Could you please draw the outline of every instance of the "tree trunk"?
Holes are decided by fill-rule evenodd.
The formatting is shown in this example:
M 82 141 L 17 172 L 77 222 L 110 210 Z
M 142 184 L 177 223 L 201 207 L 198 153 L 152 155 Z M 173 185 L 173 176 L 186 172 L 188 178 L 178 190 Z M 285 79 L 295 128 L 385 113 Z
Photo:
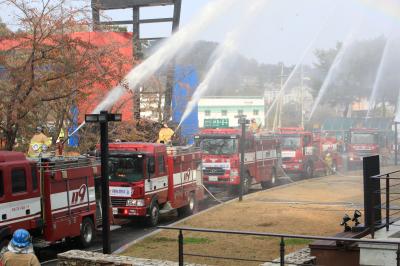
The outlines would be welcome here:
M 5 149 L 9 151 L 12 151 L 15 143 L 16 135 L 17 130 L 12 128 L 8 128 L 4 133 L 5 133 L 6 144 L 5 142 Z

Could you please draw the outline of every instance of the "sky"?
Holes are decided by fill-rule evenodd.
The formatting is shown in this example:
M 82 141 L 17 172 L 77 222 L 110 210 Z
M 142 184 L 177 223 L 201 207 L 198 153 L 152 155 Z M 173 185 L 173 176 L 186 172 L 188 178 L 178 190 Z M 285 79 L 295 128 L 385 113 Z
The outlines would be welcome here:
M 327 48 L 334 47 L 338 41 L 343 41 L 350 34 L 354 35 L 355 39 L 364 39 L 373 38 L 383 35 L 388 35 L 393 30 L 397 31 L 400 25 L 400 9 L 395 0 L 270 0 L 262 14 L 252 21 L 252 27 L 241 33 L 242 37 L 238 46 L 241 53 L 248 57 L 264 63 L 272 63 L 283 62 L 287 64 L 296 64 L 307 47 L 311 46 L 313 51 L 317 48 Z M 230 10 L 221 10 L 221 16 L 206 30 L 199 35 L 197 39 L 219 42 L 223 41 L 227 34 L 241 17 L 243 7 Z M 187 25 L 206 4 L 213 0 L 182 0 L 181 21 L 181 27 Z M 170 36 L 171 23 L 162 24 L 146 24 L 141 26 L 141 37 Z M 155 18 L 172 16 L 173 10 L 172 6 L 141 8 L 141 18 Z M 132 17 L 131 9 L 102 12 L 102 14 L 112 20 L 126 20 Z M 12 15 L 16 11 L 8 7 L 0 9 L 0 16 L 4 22 L 15 28 Z M 303 60 L 307 63 L 312 63 L 315 58 L 310 51 Z M 76 1 L 72 4 L 77 5 L 87 4 L 88 0 Z

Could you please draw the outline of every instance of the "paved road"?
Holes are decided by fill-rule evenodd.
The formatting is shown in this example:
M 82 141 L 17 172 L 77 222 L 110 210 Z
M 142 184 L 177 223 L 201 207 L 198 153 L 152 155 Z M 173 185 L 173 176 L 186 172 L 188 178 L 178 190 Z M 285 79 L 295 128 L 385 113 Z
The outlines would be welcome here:
M 140 238 L 158 229 L 146 226 L 143 222 L 135 221 L 119 221 L 124 224 L 118 229 L 111 231 L 111 248 L 112 252 L 135 240 Z M 57 262 L 56 258 L 58 253 L 62 253 L 71 249 L 80 249 L 79 246 L 75 246 L 73 243 L 68 245 L 65 243 L 62 243 L 49 247 L 41 249 L 36 252 L 42 264 L 48 266 L 56 266 Z M 171 212 L 170 214 L 164 215 L 160 217 L 160 225 L 168 225 L 177 221 L 183 218 L 178 216 L 176 212 Z M 97 236 L 94 243 L 92 247 L 88 248 L 87 250 L 91 250 L 102 251 L 102 245 L 101 232 L 98 232 Z M 199 206 L 199 210 L 203 210 L 215 205 L 219 203 L 212 200 L 208 200 Z M 228 199 L 228 196 L 223 198 L 224 201 Z
M 111 248 L 112 252 L 156 230 L 158 229 L 146 226 L 143 222 L 133 221 L 118 221 L 124 225 L 119 228 L 111 232 Z M 36 252 L 42 265 L 51 266 L 57 266 L 57 254 L 73 249 L 79 249 L 81 248 L 73 243 L 68 245 L 65 243 L 62 243 L 41 249 Z M 227 192 L 222 192 L 218 190 L 212 190 L 213 195 L 220 201 L 218 202 L 210 197 L 199 204 L 199 211 L 204 210 L 223 202 L 233 199 L 234 197 L 227 194 Z M 185 217 L 179 217 L 175 211 L 160 217 L 160 225 L 169 225 Z M 93 245 L 86 250 L 97 251 L 102 251 L 102 246 L 101 231 L 99 231 Z M 250 193 L 252 193 L 260 190 L 259 186 L 251 188 Z

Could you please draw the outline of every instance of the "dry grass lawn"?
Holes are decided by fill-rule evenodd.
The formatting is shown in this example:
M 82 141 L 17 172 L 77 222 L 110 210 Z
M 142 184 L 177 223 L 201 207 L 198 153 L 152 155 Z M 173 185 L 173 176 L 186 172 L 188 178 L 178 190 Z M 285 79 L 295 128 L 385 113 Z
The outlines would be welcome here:
M 343 216 L 347 212 L 351 217 L 355 209 L 362 209 L 363 196 L 362 191 L 362 181 L 361 172 L 351 176 L 331 176 L 307 180 L 268 190 L 255 193 L 245 197 L 243 202 L 232 202 L 213 209 L 178 224 L 180 226 L 251 231 L 301 234 L 330 236 L 343 230 L 339 225 Z M 267 260 L 277 259 L 279 252 L 279 239 L 256 237 L 184 232 L 185 244 L 185 253 L 194 253 L 210 255 Z M 163 259 L 177 261 L 178 250 L 177 245 L 177 231 L 163 231 L 128 248 L 123 254 L 144 258 Z M 209 259 L 185 256 L 185 262 L 191 262 L 215 265 L 259 265 L 260 263 L 253 263 L 224 260 Z M 309 240 L 286 240 L 287 252 L 293 251 L 307 245 Z

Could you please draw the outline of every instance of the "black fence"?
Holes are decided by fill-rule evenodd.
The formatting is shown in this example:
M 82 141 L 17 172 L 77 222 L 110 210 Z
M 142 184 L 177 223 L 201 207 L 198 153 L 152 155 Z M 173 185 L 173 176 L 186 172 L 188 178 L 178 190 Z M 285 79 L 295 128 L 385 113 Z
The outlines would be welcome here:
M 393 224 L 400 219 L 400 170 L 396 170 L 398 171 L 394 171 L 382 174 L 371 176 L 370 178 L 379 182 L 379 188 L 373 191 L 373 195 L 370 196 L 372 200 L 371 204 L 374 208 L 371 208 L 372 213 L 370 218 L 375 217 L 369 224 L 372 237 L 374 237 L 374 231 L 378 228 L 386 227 L 386 231 L 389 231 L 389 226 L 397 226 Z
M 377 154 L 376 156 L 364 157 L 363 162 L 364 188 L 364 193 L 365 225 L 368 229 L 373 239 L 374 238 L 376 230 L 386 227 L 386 231 L 389 231 L 390 226 L 397 226 L 394 222 L 400 220 L 400 170 L 380 174 L 379 157 Z
M 400 242 L 396 241 L 369 239 L 359 239 L 335 237 L 329 237 L 306 235 L 285 234 L 243 231 L 209 229 L 199 228 L 179 227 L 159 226 L 160 229 L 173 230 L 179 231 L 178 236 L 178 250 L 179 266 L 184 266 L 184 256 L 199 257 L 211 259 L 216 259 L 237 261 L 258 262 L 270 262 L 279 265 L 285 265 L 285 239 L 296 239 L 319 240 L 336 241 L 336 245 L 343 246 L 348 246 L 352 244 L 363 243 L 388 245 L 389 244 L 397 246 L 396 266 L 400 266 Z M 279 262 L 275 261 L 256 259 L 234 257 L 230 257 L 215 255 L 191 253 L 185 253 L 184 248 L 184 231 L 195 232 L 236 235 L 267 237 L 272 237 L 280 239 L 279 244 Z M 290 265 L 306 265 L 304 264 L 298 264 L 290 263 Z M 311 264 L 315 266 L 319 264 Z

